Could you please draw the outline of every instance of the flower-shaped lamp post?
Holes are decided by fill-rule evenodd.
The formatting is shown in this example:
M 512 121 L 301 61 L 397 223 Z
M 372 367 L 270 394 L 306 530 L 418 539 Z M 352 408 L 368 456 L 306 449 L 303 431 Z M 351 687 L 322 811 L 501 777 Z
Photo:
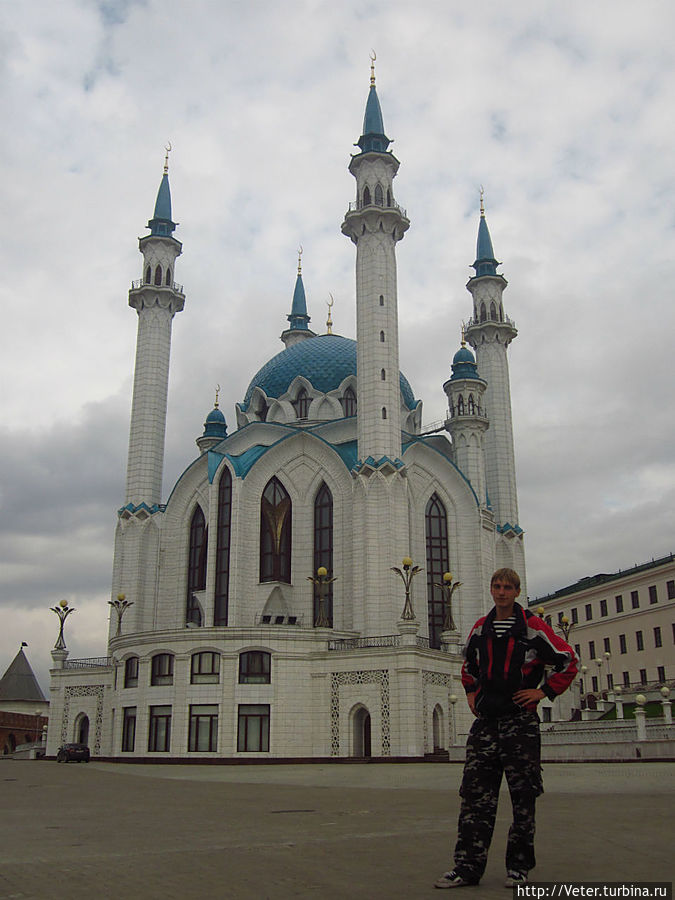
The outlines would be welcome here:
M 421 570 L 421 567 L 413 565 L 413 560 L 406 556 L 402 561 L 402 570 L 398 567 L 391 567 L 392 571 L 396 572 L 403 581 L 405 586 L 405 602 L 401 617 L 402 621 L 412 622 L 416 620 L 410 597 L 410 591 L 412 580 Z
M 318 599 L 319 599 L 317 616 L 313 626 L 316 628 L 331 628 L 331 623 L 327 613 L 326 604 L 326 590 L 329 585 L 338 579 L 329 576 L 326 568 L 322 566 L 317 569 L 317 576 L 308 576 L 307 579 L 311 581 L 318 589 Z
M 53 649 L 55 650 L 63 651 L 67 649 L 64 637 L 64 626 L 66 618 L 76 610 L 68 606 L 68 601 L 64 599 L 56 606 L 49 609 L 59 617 L 60 623 L 59 635 Z
M 115 601 L 108 601 L 108 604 L 117 612 L 117 628 L 115 636 L 116 637 L 121 635 L 121 630 L 122 618 L 126 610 L 135 602 L 126 600 L 125 593 L 119 593 Z
M 443 631 L 455 631 L 457 627 L 452 614 L 452 597 L 456 589 L 462 585 L 460 581 L 452 582 L 453 577 L 451 572 L 444 573 L 442 583 L 438 583 L 434 582 L 434 586 L 438 587 L 443 591 L 445 609 L 444 614 Z
M 569 635 L 571 631 L 574 626 L 574 623 L 570 622 L 566 615 L 562 617 L 556 626 L 562 635 L 565 641 L 569 644 Z

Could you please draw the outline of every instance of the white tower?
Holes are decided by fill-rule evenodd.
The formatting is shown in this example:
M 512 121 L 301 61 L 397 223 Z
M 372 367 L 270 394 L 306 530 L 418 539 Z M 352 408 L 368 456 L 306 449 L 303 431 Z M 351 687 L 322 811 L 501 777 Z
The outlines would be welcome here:
M 467 348 L 463 337 L 460 350 L 455 354 L 452 364 L 452 377 L 442 386 L 448 398 L 449 408 L 449 418 L 446 422 L 446 427 L 452 438 L 456 464 L 462 473 L 469 479 L 481 506 L 486 506 L 484 436 L 489 424 L 483 402 L 487 384 L 479 375 L 473 353 Z
M 182 244 L 171 236 L 176 226 L 171 217 L 171 200 L 168 176 L 168 152 L 163 175 L 157 196 L 153 218 L 147 223 L 152 233 L 139 239 L 139 248 L 143 256 L 143 276 L 133 283 L 129 295 L 129 305 L 138 312 L 137 342 L 127 472 L 125 506 L 131 513 L 142 505 L 153 511 L 161 500 L 172 320 L 175 314 L 183 309 L 185 300 L 182 288 L 173 281 L 175 261 L 182 251 Z
M 371 66 L 371 83 L 365 111 L 363 133 L 358 142 L 361 152 L 352 156 L 348 169 L 357 181 L 356 201 L 350 204 L 341 229 L 356 244 L 357 372 L 358 457 L 362 462 L 371 457 L 376 463 L 384 456 L 395 462 L 401 455 L 401 432 L 396 268 L 395 245 L 403 236 L 410 224 L 405 212 L 394 200 L 392 184 L 400 163 L 387 149 L 391 141 L 385 136 L 381 110 L 375 87 L 374 67 Z
M 477 274 L 466 283 L 473 298 L 473 315 L 466 328 L 466 339 L 475 351 L 478 370 L 487 383 L 485 402 L 489 419 L 489 428 L 485 435 L 485 449 L 487 492 L 496 520 L 497 527 L 501 532 L 506 524 L 522 535 L 518 522 L 518 512 L 509 374 L 507 350 L 510 343 L 517 335 L 515 324 L 506 315 L 503 307 L 502 294 L 508 282 L 495 270 L 500 264 L 495 258 L 481 197 L 480 221 L 477 244 L 477 257 L 473 267 Z

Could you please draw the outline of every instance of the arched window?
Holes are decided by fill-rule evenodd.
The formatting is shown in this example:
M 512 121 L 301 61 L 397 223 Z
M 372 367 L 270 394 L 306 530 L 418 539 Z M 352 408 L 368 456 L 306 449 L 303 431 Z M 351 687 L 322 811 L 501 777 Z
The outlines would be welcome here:
M 173 684 L 174 657 L 172 653 L 160 653 L 153 656 L 151 662 L 151 685 L 155 686 L 162 685 L 169 685 Z
M 357 399 L 355 393 L 350 386 L 346 390 L 341 402 L 345 417 L 348 417 L 356 415 L 357 409 Z
M 203 651 L 192 654 L 191 663 L 190 684 L 208 683 L 219 683 L 220 674 L 220 654 L 210 651 Z
M 260 582 L 278 581 L 291 583 L 291 533 L 292 515 L 291 500 L 280 481 L 275 476 L 268 482 L 261 499 L 260 558 Z
M 149 265 L 146 269 L 145 274 L 145 283 L 150 284 L 152 280 L 152 275 L 151 268 Z
M 186 612 L 186 623 L 199 626 L 203 625 L 203 613 L 195 592 L 204 590 L 206 585 L 206 570 L 208 534 L 202 509 L 198 504 L 192 516 L 190 525 L 189 540 L 187 591 Z
M 139 665 L 139 659 L 136 655 L 125 659 L 124 678 L 124 688 L 138 687 Z
M 162 282 L 162 270 L 160 265 L 157 265 L 155 272 L 155 276 L 154 281 L 155 285 L 161 286 Z
M 382 419 L 385 420 L 387 419 L 387 412 L 386 407 L 382 407 Z
M 490 319 L 494 321 L 497 321 L 497 312 L 496 307 L 494 302 L 491 302 L 490 307 Z
M 166 286 L 171 286 L 172 282 L 171 277 L 171 271 L 170 267 L 168 267 L 166 272 L 165 283 Z
M 502 321 L 503 321 L 503 307 L 501 303 L 500 302 L 499 309 L 499 320 Z
M 333 573 L 333 500 L 331 492 L 326 484 L 323 482 L 317 493 L 314 504 L 314 545 L 313 566 L 314 574 L 323 565 L 331 577 Z M 325 607 L 323 611 L 329 623 L 329 627 L 333 627 L 333 583 L 326 588 L 324 601 Z M 318 588 L 315 584 L 313 608 L 315 624 L 319 619 L 320 609 Z
M 461 416 L 465 415 L 464 414 L 464 400 L 462 395 L 460 395 L 457 402 L 457 414 Z
M 385 342 L 385 335 L 384 331 L 380 331 L 380 342 Z
M 386 374 L 385 369 L 381 369 L 381 381 L 386 381 Z
M 214 610 L 214 626 L 228 625 L 229 575 L 231 533 L 232 481 L 229 470 L 225 467 L 220 479 L 218 494 L 218 514 L 216 560 Z
M 475 404 L 473 394 L 470 394 L 468 398 L 468 415 L 475 415 Z
M 391 207 L 392 205 L 392 199 L 390 190 L 388 188 L 387 193 L 387 207 Z
M 480 312 L 480 321 L 482 322 L 486 321 L 487 317 L 486 308 L 484 303 L 481 303 Z
M 443 629 L 444 615 L 444 598 L 442 590 L 435 585 L 443 582 L 443 574 L 449 570 L 449 559 L 446 509 L 435 492 L 427 502 L 425 516 L 428 623 L 429 629 L 430 647 L 440 649 L 440 636 Z
M 310 401 L 307 392 L 303 386 L 299 391 L 293 405 L 296 411 L 296 415 L 298 419 L 305 419 L 308 415 Z
M 259 403 L 257 411 L 256 411 L 260 421 L 266 421 L 268 409 L 267 405 L 261 397 Z
M 381 295 L 379 297 L 379 304 L 380 306 L 384 306 L 384 297 L 385 296 Z
M 363 192 L 363 206 L 367 206 L 371 204 L 371 197 L 369 188 L 366 185 Z
M 271 680 L 271 654 L 264 651 L 248 651 L 240 654 L 239 659 L 239 683 L 261 683 L 268 684 Z
M 378 183 L 375 188 L 374 196 L 375 204 L 379 206 L 384 206 L 384 196 L 382 187 L 380 183 Z

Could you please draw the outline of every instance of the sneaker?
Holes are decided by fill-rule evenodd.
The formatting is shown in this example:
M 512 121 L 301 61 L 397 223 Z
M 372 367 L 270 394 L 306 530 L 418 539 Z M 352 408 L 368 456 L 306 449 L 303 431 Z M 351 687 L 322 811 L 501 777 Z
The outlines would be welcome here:
M 451 872 L 446 872 L 434 883 L 434 887 L 442 889 L 449 888 L 454 888 L 466 886 L 475 886 L 479 883 L 476 881 L 470 881 L 458 874 L 456 870 L 452 870 Z
M 505 887 L 509 888 L 521 885 L 525 885 L 528 881 L 528 877 L 527 873 L 514 870 L 508 870 L 505 883 Z

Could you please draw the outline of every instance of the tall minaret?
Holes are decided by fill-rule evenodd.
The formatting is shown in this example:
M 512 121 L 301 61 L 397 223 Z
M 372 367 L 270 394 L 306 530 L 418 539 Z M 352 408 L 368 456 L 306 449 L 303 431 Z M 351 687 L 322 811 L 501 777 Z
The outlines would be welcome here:
M 391 141 L 385 136 L 382 114 L 376 90 L 373 63 L 362 134 L 357 145 L 361 151 L 352 157 L 348 168 L 357 181 L 356 202 L 350 203 L 341 231 L 356 244 L 357 366 L 357 398 L 358 454 L 360 461 L 372 457 L 376 462 L 384 456 L 396 461 L 401 454 L 400 386 L 399 382 L 397 288 L 395 245 L 402 238 L 410 223 L 405 213 L 394 200 L 392 184 L 400 163 L 387 149 Z
M 160 503 L 161 497 L 172 320 L 175 313 L 183 310 L 185 299 L 182 287 L 174 283 L 174 264 L 183 247 L 172 235 L 177 225 L 172 220 L 168 167 L 169 146 L 165 159 L 164 172 L 157 196 L 153 217 L 148 223 L 151 234 L 139 239 L 139 248 L 143 256 L 143 277 L 132 284 L 128 304 L 138 312 L 138 329 L 127 472 L 125 506 L 134 509 L 143 504 L 152 510 Z
M 487 384 L 485 403 L 490 424 L 485 436 L 486 478 L 488 496 L 499 528 L 507 523 L 512 526 L 518 526 L 518 512 L 509 373 L 507 351 L 509 344 L 518 335 L 515 325 L 505 314 L 501 297 L 508 281 L 495 270 L 499 263 L 495 258 L 485 215 L 481 190 L 480 217 L 477 245 L 477 258 L 473 265 L 476 273 L 466 284 L 473 298 L 473 315 L 466 330 L 466 339 L 475 351 L 478 371 Z

